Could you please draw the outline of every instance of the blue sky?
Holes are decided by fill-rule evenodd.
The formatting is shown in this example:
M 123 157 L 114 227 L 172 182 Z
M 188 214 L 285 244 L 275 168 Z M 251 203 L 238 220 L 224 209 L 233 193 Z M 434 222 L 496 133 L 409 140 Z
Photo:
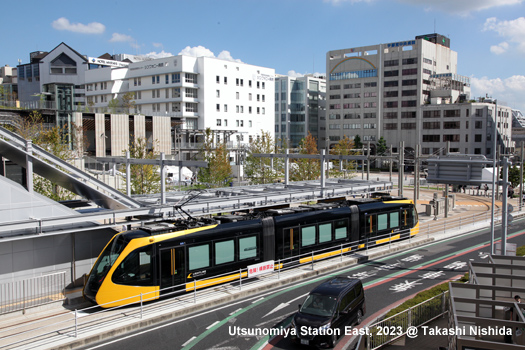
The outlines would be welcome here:
M 471 77 L 473 97 L 489 95 L 525 112 L 525 0 L 226 0 L 178 0 L 136 1 L 132 0 L 82 1 L 38 1 L 28 0 L 11 7 L 10 14 L 5 13 L 0 24 L 1 40 L 0 65 L 16 66 L 18 58 L 24 63 L 29 62 L 29 51 L 49 51 L 63 41 L 82 54 L 95 57 L 106 53 L 124 53 L 156 56 L 181 54 L 206 55 L 272 68 L 279 74 L 299 75 L 309 73 L 325 73 L 326 51 L 413 39 L 417 35 L 437 32 L 451 38 L 451 48 L 458 53 L 458 74 Z

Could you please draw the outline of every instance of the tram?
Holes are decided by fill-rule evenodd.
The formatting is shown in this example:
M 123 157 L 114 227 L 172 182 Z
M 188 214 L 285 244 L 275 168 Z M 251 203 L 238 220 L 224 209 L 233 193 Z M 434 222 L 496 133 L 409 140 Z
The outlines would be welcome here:
M 177 290 L 188 291 L 240 279 L 239 274 L 244 278 L 248 276 L 246 269 L 249 265 L 270 261 L 285 260 L 300 264 L 381 244 L 394 240 L 407 238 L 419 232 L 418 216 L 412 200 L 400 197 L 383 196 L 379 198 L 365 198 L 328 202 L 277 209 L 263 209 L 243 215 L 227 215 L 208 218 L 192 218 L 149 223 L 137 228 L 118 233 L 108 243 L 93 266 L 83 290 L 84 298 L 104 307 L 110 307 L 157 299 L 164 294 Z

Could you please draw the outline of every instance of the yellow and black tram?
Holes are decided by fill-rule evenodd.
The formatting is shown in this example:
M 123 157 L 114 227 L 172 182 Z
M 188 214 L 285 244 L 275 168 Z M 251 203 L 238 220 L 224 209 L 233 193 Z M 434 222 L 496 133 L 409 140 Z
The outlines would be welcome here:
M 116 234 L 106 246 L 93 266 L 83 291 L 85 298 L 103 306 L 108 307 L 138 302 L 143 294 L 143 300 L 154 300 L 176 288 L 188 291 L 237 279 L 240 271 L 250 265 L 262 262 L 297 257 L 296 263 L 302 263 L 363 248 L 414 235 L 419 232 L 418 217 L 413 202 L 404 198 L 384 197 L 373 199 L 358 199 L 298 206 L 282 209 L 271 209 L 245 215 L 232 215 L 154 223 Z M 319 250 L 324 250 L 316 255 L 304 255 Z M 248 273 L 242 272 L 245 278 Z

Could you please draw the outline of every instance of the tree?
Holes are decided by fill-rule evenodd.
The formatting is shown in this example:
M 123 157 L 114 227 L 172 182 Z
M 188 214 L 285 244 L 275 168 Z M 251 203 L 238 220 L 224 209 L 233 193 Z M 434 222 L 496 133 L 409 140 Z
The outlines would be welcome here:
M 159 170 L 159 166 L 153 165 L 132 164 L 130 167 L 130 189 L 132 194 L 151 194 L 160 192 L 161 183 L 161 176 Z M 147 149 L 147 140 L 144 138 L 138 138 L 130 145 L 129 149 L 130 157 L 137 159 L 156 159 L 158 155 L 154 147 L 150 150 Z M 124 174 L 123 179 L 126 186 L 126 178 Z
M 225 186 L 228 181 L 232 178 L 232 171 L 229 159 L 229 153 L 225 143 L 214 144 L 215 134 L 209 127 L 205 131 L 205 141 L 200 153 L 201 158 L 208 162 L 208 168 L 201 168 L 198 174 L 198 178 L 200 182 L 212 187 L 216 187 Z
M 64 125 L 62 128 L 55 126 L 50 128 L 44 126 L 43 119 L 40 113 L 33 111 L 28 118 L 23 120 L 15 130 L 21 137 L 27 140 L 31 140 L 33 144 L 37 145 L 61 159 L 65 161 L 69 161 L 75 157 L 75 150 L 71 150 L 69 145 L 66 141 L 70 135 L 73 140 L 79 137 L 76 134 L 68 135 L 68 125 Z M 53 182 L 36 174 L 33 174 L 33 187 L 35 191 L 47 197 L 57 201 L 74 199 L 76 195 Z M 76 129 L 73 123 L 72 134 Z
M 345 156 L 350 155 L 354 155 L 357 153 L 354 149 L 354 142 L 345 135 L 343 139 L 342 139 L 330 150 L 330 154 L 335 155 L 343 155 Z M 343 161 L 343 166 L 341 167 L 339 160 L 334 160 L 334 167 L 336 174 L 339 170 L 340 169 L 348 171 L 355 169 L 355 161 Z
M 356 135 L 354 139 L 354 148 L 357 149 L 362 149 L 363 147 L 363 143 L 362 145 L 361 139 L 359 135 Z
M 311 180 L 319 178 L 320 174 L 320 165 L 319 159 L 298 159 L 296 162 L 292 163 L 290 174 L 290 180 L 295 181 Z M 319 154 L 317 147 L 317 142 L 316 138 L 312 136 L 309 131 L 307 137 L 301 140 L 299 147 L 299 153 L 302 154 L 311 154 L 309 155 Z
M 122 96 L 122 103 L 123 107 L 127 110 L 128 113 L 134 109 L 136 104 L 134 100 L 135 99 L 135 95 L 134 92 L 130 92 L 132 91 L 128 92 Z
M 376 151 L 377 151 L 377 155 L 381 155 L 381 156 L 386 154 L 387 148 L 386 141 L 382 135 L 378 141 Z
M 270 154 L 275 152 L 276 146 L 274 141 L 269 132 L 261 131 L 261 136 L 259 136 L 251 142 L 249 147 L 244 170 L 247 177 L 252 184 L 263 184 L 275 182 L 281 175 L 276 169 L 280 168 L 279 164 L 283 161 L 278 162 L 278 158 L 274 158 L 273 169 L 271 159 L 269 158 L 254 157 L 253 154 Z
M 119 106 L 119 102 L 118 98 L 114 98 L 110 100 L 108 104 L 108 108 L 110 109 L 110 113 L 116 113 L 116 111 Z
M 377 155 L 381 156 L 385 155 L 387 150 L 386 141 L 382 135 L 378 141 L 376 150 L 377 154 Z M 383 165 L 383 161 L 381 160 L 379 162 L 381 168 Z

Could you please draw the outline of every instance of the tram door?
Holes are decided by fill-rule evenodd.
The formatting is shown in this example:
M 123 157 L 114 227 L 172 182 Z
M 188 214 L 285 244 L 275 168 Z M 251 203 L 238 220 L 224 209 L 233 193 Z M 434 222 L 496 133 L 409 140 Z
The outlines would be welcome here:
M 160 256 L 161 264 L 160 262 L 161 289 L 179 285 L 185 282 L 185 247 L 177 247 L 173 248 L 160 250 Z M 161 293 L 168 293 L 176 288 L 171 288 L 162 291 Z M 180 286 L 175 289 L 181 289 L 181 286 Z
M 299 247 L 299 230 L 298 226 L 293 228 L 285 228 L 283 234 L 283 257 L 286 258 L 296 256 L 300 254 Z

